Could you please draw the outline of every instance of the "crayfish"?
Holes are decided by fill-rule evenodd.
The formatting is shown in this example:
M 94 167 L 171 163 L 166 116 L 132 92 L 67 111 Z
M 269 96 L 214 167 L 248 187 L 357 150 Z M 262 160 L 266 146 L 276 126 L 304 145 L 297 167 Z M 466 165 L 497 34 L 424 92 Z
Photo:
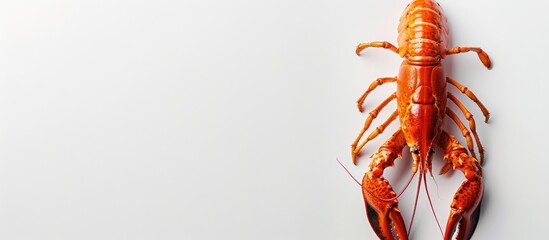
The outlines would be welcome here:
M 453 198 L 445 231 L 439 226 L 444 239 L 451 239 L 457 229 L 457 240 L 470 239 L 477 225 L 484 191 L 483 175 L 481 166 L 484 160 L 484 150 L 476 131 L 475 120 L 470 112 L 456 96 L 447 91 L 447 87 L 455 87 L 477 105 L 481 110 L 487 123 L 490 114 L 486 108 L 469 89 L 451 78 L 445 76 L 442 60 L 447 56 L 467 52 L 475 52 L 485 67 L 491 68 L 491 59 L 480 47 L 458 47 L 448 48 L 449 35 L 447 21 L 439 4 L 433 0 L 414 0 L 407 7 L 401 17 L 398 29 L 398 48 L 386 41 L 359 44 L 355 50 L 358 55 L 367 48 L 385 48 L 403 57 L 398 76 L 379 78 L 371 83 L 366 91 L 357 101 L 359 110 L 363 112 L 363 105 L 368 94 L 381 85 L 396 82 L 396 91 L 370 112 L 360 133 L 352 145 L 352 162 L 357 163 L 358 157 L 365 144 L 383 132 L 388 125 L 398 118 L 401 125 L 371 158 L 369 171 L 365 173 L 361 184 L 366 207 L 367 216 L 374 231 L 380 239 L 408 239 L 408 233 L 398 206 L 398 198 L 403 191 L 398 194 L 394 191 L 388 180 L 383 177 L 384 169 L 394 165 L 395 159 L 400 157 L 404 148 L 408 146 L 412 159 L 412 174 L 404 190 L 419 171 L 418 188 L 424 183 L 426 188 L 426 173 L 432 174 L 432 161 L 435 149 L 441 149 L 445 163 L 441 169 L 440 174 L 444 174 L 451 169 L 458 169 L 464 174 L 465 178 Z M 384 123 L 379 126 L 367 137 L 363 139 L 364 134 L 373 121 L 387 104 L 396 99 L 397 108 Z M 467 144 L 467 149 L 450 133 L 444 129 L 444 121 L 448 116 L 459 128 Z M 448 99 L 456 105 L 469 123 L 469 128 L 462 122 L 455 111 L 447 107 Z M 478 146 L 479 158 L 475 154 L 473 142 Z

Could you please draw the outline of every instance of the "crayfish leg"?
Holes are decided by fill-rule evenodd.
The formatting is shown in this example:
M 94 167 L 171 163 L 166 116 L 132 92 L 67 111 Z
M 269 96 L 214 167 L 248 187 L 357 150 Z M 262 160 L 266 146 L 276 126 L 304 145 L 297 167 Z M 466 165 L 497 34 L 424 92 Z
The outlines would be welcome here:
M 382 42 L 376 42 L 360 43 L 357 47 L 355 51 L 356 54 L 359 55 L 365 49 L 369 47 L 382 48 L 388 49 L 398 54 L 399 52 L 398 48 L 396 47 L 392 44 L 388 42 L 384 41 Z
M 471 51 L 476 52 L 480 60 L 486 68 L 491 69 L 492 65 L 491 61 L 487 53 L 482 50 L 481 48 L 477 47 L 453 47 L 455 48 L 448 49 L 445 53 L 445 55 L 449 55 L 463 53 Z

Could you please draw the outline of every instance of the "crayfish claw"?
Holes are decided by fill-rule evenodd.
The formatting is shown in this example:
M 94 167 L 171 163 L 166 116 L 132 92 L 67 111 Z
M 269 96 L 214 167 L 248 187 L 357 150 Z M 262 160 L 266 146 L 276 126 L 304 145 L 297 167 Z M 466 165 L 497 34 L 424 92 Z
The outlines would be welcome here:
M 398 207 L 398 202 L 396 198 L 396 194 L 387 180 L 380 176 L 375 176 L 374 172 L 372 171 L 365 174 L 362 185 L 363 185 L 363 192 L 366 208 L 366 213 L 371 226 L 378 237 L 384 240 L 407 240 L 408 238 L 405 224 Z
M 444 236 L 444 240 L 451 240 L 457 230 L 457 235 L 455 239 L 462 240 L 466 240 L 470 239 L 474 232 L 479 219 L 480 207 L 484 192 L 484 186 L 482 172 L 479 162 L 474 158 L 469 156 L 463 146 L 450 134 L 443 132 L 440 139 L 440 145 L 445 151 L 444 156 L 449 162 L 453 168 L 461 170 L 463 172 L 465 179 L 455 194 L 450 207 L 451 208 Z M 444 171 L 448 168 L 445 164 Z
M 398 196 L 394 191 L 388 180 L 383 177 L 383 171 L 388 167 L 393 166 L 395 159 L 400 156 L 406 142 L 401 130 L 400 129 L 380 147 L 379 151 L 371 156 L 370 170 L 365 173 L 361 185 L 366 208 L 366 213 L 369 221 L 377 236 L 383 240 L 407 240 L 408 238 L 405 224 L 398 207 Z
M 455 209 L 451 209 L 450 215 L 448 221 L 446 231 L 444 238 L 446 240 L 450 240 L 455 233 L 457 227 L 457 235 L 455 239 L 460 240 L 466 240 L 470 239 L 474 232 L 476 228 L 477 224 L 479 220 L 480 210 L 480 203 L 472 213 L 468 214 L 461 210 Z
M 408 238 L 403 219 L 397 206 L 391 206 L 385 211 L 378 213 L 379 209 L 377 209 L 373 206 L 368 203 L 366 203 L 367 216 L 372 227 L 372 228 L 378 237 L 383 240 L 404 240 Z

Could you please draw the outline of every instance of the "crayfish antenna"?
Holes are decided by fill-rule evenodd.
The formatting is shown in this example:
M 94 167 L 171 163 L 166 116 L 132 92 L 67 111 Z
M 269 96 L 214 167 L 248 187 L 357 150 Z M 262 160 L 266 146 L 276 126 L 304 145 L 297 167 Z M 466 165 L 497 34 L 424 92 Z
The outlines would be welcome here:
M 434 216 L 436 222 L 440 231 L 442 236 L 444 237 L 444 235 L 439 221 L 435 211 L 433 205 L 428 188 L 426 177 L 426 173 L 421 173 L 421 175 L 419 178 L 416 193 L 413 211 L 409 226 L 408 232 L 408 236 L 410 234 L 415 216 L 418 202 L 422 179 L 424 184 L 427 197 L 429 201 L 430 207 Z M 432 178 L 432 174 L 431 172 L 431 176 Z
M 442 237 L 444 237 L 444 234 L 437 216 L 435 211 L 433 205 L 429 192 L 427 182 L 425 174 L 424 177 L 424 184 L 427 196 L 429 201 L 430 207 L 434 216 L 436 222 L 441 233 Z M 432 173 L 431 176 L 432 178 Z M 435 183 L 436 185 L 436 180 Z M 433 179 L 434 181 L 434 178 Z M 438 185 L 437 186 L 438 188 Z
M 356 179 L 344 165 L 336 158 L 336 160 L 339 164 L 348 174 L 356 183 L 362 187 L 363 187 L 361 183 Z
M 407 233 L 409 237 L 412 227 L 416 212 L 418 201 L 419 194 L 421 186 L 422 176 L 420 176 L 418 180 L 418 183 L 415 198 L 413 211 L 411 219 L 410 218 L 409 228 L 407 232 Z M 422 173 L 420 174 L 424 176 L 424 173 Z

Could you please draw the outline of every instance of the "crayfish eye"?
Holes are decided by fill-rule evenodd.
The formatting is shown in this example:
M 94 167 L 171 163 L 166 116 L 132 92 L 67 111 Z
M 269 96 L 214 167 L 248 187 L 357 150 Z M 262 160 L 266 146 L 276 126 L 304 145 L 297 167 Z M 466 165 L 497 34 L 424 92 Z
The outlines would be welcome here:
M 417 146 L 412 146 L 411 151 L 411 153 L 415 154 L 419 154 L 419 148 L 418 150 Z

